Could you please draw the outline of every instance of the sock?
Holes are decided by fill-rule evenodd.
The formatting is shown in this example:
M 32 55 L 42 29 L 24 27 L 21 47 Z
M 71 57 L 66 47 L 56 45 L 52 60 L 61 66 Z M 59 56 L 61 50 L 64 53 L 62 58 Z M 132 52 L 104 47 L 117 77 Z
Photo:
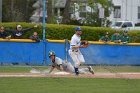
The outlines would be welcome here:
M 77 76 L 79 73 L 78 67 L 77 69 L 75 66 L 75 72 Z

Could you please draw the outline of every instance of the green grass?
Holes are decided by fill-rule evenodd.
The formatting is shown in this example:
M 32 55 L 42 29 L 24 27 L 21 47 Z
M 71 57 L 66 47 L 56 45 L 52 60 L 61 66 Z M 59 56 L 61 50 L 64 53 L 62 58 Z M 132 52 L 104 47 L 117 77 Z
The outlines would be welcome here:
M 93 66 L 93 67 L 95 70 L 95 72 L 112 72 L 110 73 L 117 72 L 140 72 L 140 66 Z
M 86 78 L 0 78 L 0 93 L 140 93 L 140 79 L 104 79 Z
M 48 67 L 46 66 L 0 66 L 0 73 L 7 73 L 5 72 L 10 73 L 14 73 L 12 72 L 16 73 L 23 72 L 28 72 L 32 69 L 34 68 L 40 70 L 48 69 Z
M 140 72 L 140 66 L 93 66 L 93 67 L 96 73 L 97 72 L 112 72 L 110 73 L 117 72 Z M 31 66 L 33 67 L 29 66 L 0 66 L 0 73 L 10 72 L 9 73 L 15 72 L 13 73 L 18 72 L 16 73 L 21 72 L 28 72 L 33 68 L 41 70 L 45 70 L 49 68 L 48 66 Z

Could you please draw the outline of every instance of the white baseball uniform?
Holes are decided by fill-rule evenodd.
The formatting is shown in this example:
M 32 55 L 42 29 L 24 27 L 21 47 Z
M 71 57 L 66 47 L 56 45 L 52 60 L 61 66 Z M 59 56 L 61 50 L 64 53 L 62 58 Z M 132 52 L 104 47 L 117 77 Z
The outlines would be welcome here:
M 57 68 L 59 70 L 61 64 L 62 66 L 64 71 L 71 73 L 75 73 L 74 68 L 70 62 L 66 62 L 60 58 L 59 57 L 55 57 L 55 62 L 53 62 L 52 66 Z M 81 74 L 89 72 L 89 69 L 88 68 L 80 68 L 79 71 L 80 75 Z
M 82 54 L 79 49 L 79 48 L 72 49 L 73 46 L 80 46 L 80 43 L 81 37 L 75 34 L 74 34 L 71 39 L 70 47 L 69 52 L 69 54 L 72 59 L 74 63 L 74 67 L 78 68 L 80 64 L 85 63 L 85 60 Z

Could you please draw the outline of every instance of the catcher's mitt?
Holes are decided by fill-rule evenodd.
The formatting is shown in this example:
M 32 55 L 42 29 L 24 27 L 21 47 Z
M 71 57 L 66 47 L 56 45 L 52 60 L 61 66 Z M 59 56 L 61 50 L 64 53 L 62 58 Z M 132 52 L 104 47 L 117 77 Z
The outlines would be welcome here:
M 81 45 L 88 45 L 89 44 L 87 40 L 82 40 L 81 43 Z

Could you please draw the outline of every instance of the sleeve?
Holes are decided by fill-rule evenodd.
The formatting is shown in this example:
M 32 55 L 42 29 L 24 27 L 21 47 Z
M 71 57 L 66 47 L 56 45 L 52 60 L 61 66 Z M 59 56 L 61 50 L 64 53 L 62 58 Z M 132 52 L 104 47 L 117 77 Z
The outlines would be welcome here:
M 36 41 L 36 42 L 40 42 L 40 38 L 39 37 L 35 38 L 32 36 L 31 36 L 28 38 Z
M 111 40 L 109 36 L 108 41 L 112 41 Z
M 122 36 L 120 34 L 119 39 L 120 41 Z
M 28 38 L 34 40 L 33 36 L 31 36 Z
M 14 30 L 7 29 L 4 31 L 8 32 L 12 32 L 12 33 L 16 31 Z
M 128 36 L 127 42 L 130 42 L 130 37 Z
M 32 36 L 28 37 L 33 40 L 35 40 L 37 39 Z
M 36 42 L 40 42 L 41 41 L 39 37 L 35 38 Z
M 57 65 L 62 65 L 63 60 L 59 58 L 57 58 L 56 63 L 57 61 Z
M 21 31 L 26 32 L 32 30 L 34 27 L 30 28 L 28 28 Z
M 103 35 L 99 40 L 103 41 L 103 37 L 104 39 Z
M 112 35 L 111 40 L 113 43 L 114 39 L 114 35 Z
M 120 36 L 121 41 L 124 41 L 123 35 Z
M 6 37 L 9 36 L 9 35 L 6 31 L 5 34 Z

